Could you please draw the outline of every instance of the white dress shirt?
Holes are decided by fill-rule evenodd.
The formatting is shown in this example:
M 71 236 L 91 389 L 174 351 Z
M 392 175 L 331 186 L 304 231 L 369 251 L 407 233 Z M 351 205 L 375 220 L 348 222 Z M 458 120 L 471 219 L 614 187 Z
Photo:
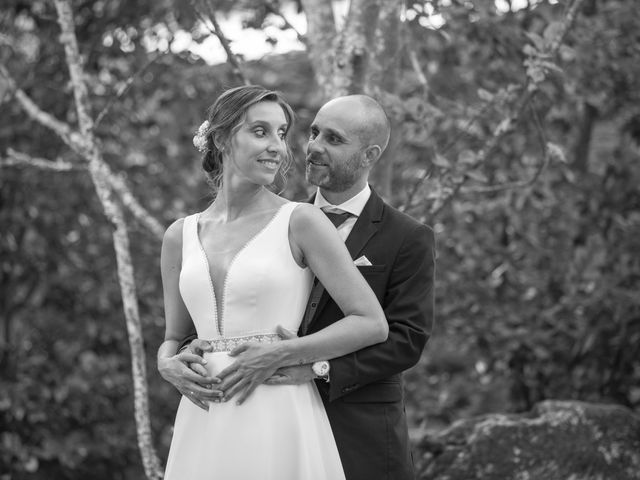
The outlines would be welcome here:
M 346 201 L 339 205 L 334 205 L 328 202 L 322 195 L 319 188 L 317 191 L 314 202 L 314 206 L 323 209 L 330 206 L 329 210 L 336 209 L 348 212 L 352 215 L 337 228 L 338 233 L 344 242 L 345 241 L 363 210 L 371 194 L 371 190 L 368 183 L 360 192 Z

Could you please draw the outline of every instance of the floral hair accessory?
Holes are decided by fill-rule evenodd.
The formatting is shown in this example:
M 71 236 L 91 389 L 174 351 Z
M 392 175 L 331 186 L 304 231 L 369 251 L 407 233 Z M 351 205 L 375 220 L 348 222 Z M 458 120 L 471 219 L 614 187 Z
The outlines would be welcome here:
M 210 122 L 206 119 L 200 126 L 197 131 L 193 138 L 193 144 L 197 149 L 201 153 L 207 151 L 207 132 L 210 126 Z

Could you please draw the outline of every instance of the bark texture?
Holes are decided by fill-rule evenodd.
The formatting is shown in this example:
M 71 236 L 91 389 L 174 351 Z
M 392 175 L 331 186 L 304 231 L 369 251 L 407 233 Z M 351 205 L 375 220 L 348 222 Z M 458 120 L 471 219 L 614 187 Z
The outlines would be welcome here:
M 388 201 L 392 201 L 392 185 L 394 162 L 397 157 L 402 140 L 401 128 L 402 120 L 397 114 L 398 110 L 392 107 L 389 103 L 398 94 L 398 80 L 400 68 L 401 50 L 402 24 L 400 20 L 402 1 L 386 1 L 381 5 L 378 24 L 375 34 L 374 45 L 376 49 L 370 65 L 370 72 L 365 92 L 370 94 L 379 101 L 387 113 L 391 122 L 391 135 L 389 143 L 383 155 L 371 173 L 371 181 L 376 186 L 378 193 Z
M 307 21 L 306 43 L 314 72 L 316 83 L 321 91 L 321 99 L 324 101 L 333 95 L 331 78 L 333 70 L 334 44 L 337 33 L 336 23 L 332 7 L 331 0 L 301 0 Z

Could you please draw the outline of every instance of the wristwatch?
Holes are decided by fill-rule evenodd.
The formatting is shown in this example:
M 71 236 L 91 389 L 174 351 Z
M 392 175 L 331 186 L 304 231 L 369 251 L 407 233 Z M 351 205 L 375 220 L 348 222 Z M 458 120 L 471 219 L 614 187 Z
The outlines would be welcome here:
M 327 383 L 329 381 L 329 377 L 330 365 L 328 361 L 318 361 L 313 363 L 311 367 L 313 372 L 316 376 L 316 378 L 324 379 Z

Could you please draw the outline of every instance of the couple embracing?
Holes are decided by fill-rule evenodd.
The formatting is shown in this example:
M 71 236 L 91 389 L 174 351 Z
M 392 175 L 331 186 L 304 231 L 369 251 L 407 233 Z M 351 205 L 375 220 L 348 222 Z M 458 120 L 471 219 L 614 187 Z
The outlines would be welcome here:
M 158 350 L 158 371 L 183 394 L 176 417 L 165 479 L 381 480 L 415 479 L 404 408 L 401 373 L 417 362 L 429 336 L 433 317 L 434 243 L 432 230 L 386 204 L 368 185 L 368 175 L 389 142 L 390 123 L 381 106 L 369 96 L 355 95 L 332 99 L 319 110 L 311 126 L 306 155 L 306 180 L 319 188 L 309 203 L 290 202 L 274 193 L 271 187 L 281 181 L 291 159 L 287 143 L 294 113 L 279 93 L 257 86 L 243 86 L 225 91 L 214 103 L 194 142 L 203 153 L 203 167 L 217 193 L 209 208 L 174 222 L 164 236 L 161 259 L 166 321 L 165 340 Z

